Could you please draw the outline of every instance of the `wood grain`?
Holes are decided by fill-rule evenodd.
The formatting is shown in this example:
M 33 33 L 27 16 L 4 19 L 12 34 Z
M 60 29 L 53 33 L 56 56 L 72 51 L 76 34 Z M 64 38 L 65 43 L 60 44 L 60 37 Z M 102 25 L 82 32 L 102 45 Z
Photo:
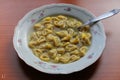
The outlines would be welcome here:
M 105 12 L 115 8 L 120 8 L 120 0 L 0 0 L 0 44 L 0 80 L 120 80 L 120 50 L 120 36 L 119 38 L 120 32 L 120 14 L 118 14 L 110 18 L 103 21 L 102 21 L 104 25 L 107 38 L 106 45 L 105 50 L 104 48 L 103 54 L 98 61 L 89 67 L 81 71 L 67 75 L 52 75 L 43 73 L 36 70 L 26 65 L 23 61 L 19 59 L 15 50 L 13 47 L 13 43 L 12 42 L 14 30 L 15 26 L 22 17 L 29 11 L 33 9 L 41 6 L 46 4 L 57 3 L 68 3 L 73 4 L 86 8 L 96 15 L 97 16 Z

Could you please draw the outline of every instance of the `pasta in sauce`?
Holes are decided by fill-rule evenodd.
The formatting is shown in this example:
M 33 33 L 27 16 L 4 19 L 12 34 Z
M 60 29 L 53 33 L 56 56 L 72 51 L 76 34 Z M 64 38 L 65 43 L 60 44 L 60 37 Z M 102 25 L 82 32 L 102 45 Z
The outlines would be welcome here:
M 49 16 L 44 18 L 40 21 L 38 23 L 34 24 L 34 30 L 36 30 L 32 33 L 31 33 L 28 45 L 32 50 L 35 56 L 36 56 L 42 60 L 47 62 L 60 63 L 68 63 L 76 61 L 83 57 L 86 53 L 90 44 L 91 44 L 91 35 L 89 27 L 85 27 L 80 31 L 76 31 L 75 28 L 77 28 L 82 25 L 82 22 L 72 17 L 67 16 L 63 15 L 57 15 L 55 16 Z

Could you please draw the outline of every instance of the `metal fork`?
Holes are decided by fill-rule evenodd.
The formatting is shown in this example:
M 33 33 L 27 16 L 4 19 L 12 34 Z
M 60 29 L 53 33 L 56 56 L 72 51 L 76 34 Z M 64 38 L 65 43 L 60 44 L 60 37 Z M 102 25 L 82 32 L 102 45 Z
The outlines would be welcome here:
M 120 12 L 120 9 L 114 9 L 101 15 L 95 18 L 89 20 L 79 27 L 78 26 L 78 30 L 79 30 L 85 26 L 90 25 L 99 21 L 105 19 L 114 15 Z

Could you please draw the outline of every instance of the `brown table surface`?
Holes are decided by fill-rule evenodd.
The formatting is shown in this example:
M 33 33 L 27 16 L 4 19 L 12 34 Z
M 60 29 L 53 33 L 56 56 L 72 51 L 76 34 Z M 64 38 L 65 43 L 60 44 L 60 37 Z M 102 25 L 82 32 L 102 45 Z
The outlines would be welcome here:
M 73 4 L 86 8 L 92 12 L 97 16 L 105 12 L 115 8 L 120 8 L 120 0 L 0 0 L 0 80 L 120 80 L 120 36 L 120 14 L 118 14 L 110 18 L 103 21 L 102 21 L 104 25 L 105 29 L 105 32 L 107 37 L 106 46 L 103 52 L 103 54 L 97 62 L 85 69 L 81 71 L 67 75 L 52 75 L 43 73 L 36 70 L 26 65 L 23 61 L 19 59 L 15 50 L 13 47 L 13 43 L 12 42 L 14 30 L 15 26 L 20 19 L 29 11 L 33 9 L 41 6 L 46 4 L 55 3 L 69 3 Z

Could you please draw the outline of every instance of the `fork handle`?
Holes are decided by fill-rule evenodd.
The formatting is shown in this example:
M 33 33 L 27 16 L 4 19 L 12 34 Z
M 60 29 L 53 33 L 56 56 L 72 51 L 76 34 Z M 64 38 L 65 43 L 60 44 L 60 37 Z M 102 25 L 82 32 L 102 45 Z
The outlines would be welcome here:
M 88 25 L 93 23 L 104 19 L 112 16 L 120 12 L 120 9 L 114 9 L 101 15 L 95 18 L 89 20 L 85 23 L 82 25 Z

